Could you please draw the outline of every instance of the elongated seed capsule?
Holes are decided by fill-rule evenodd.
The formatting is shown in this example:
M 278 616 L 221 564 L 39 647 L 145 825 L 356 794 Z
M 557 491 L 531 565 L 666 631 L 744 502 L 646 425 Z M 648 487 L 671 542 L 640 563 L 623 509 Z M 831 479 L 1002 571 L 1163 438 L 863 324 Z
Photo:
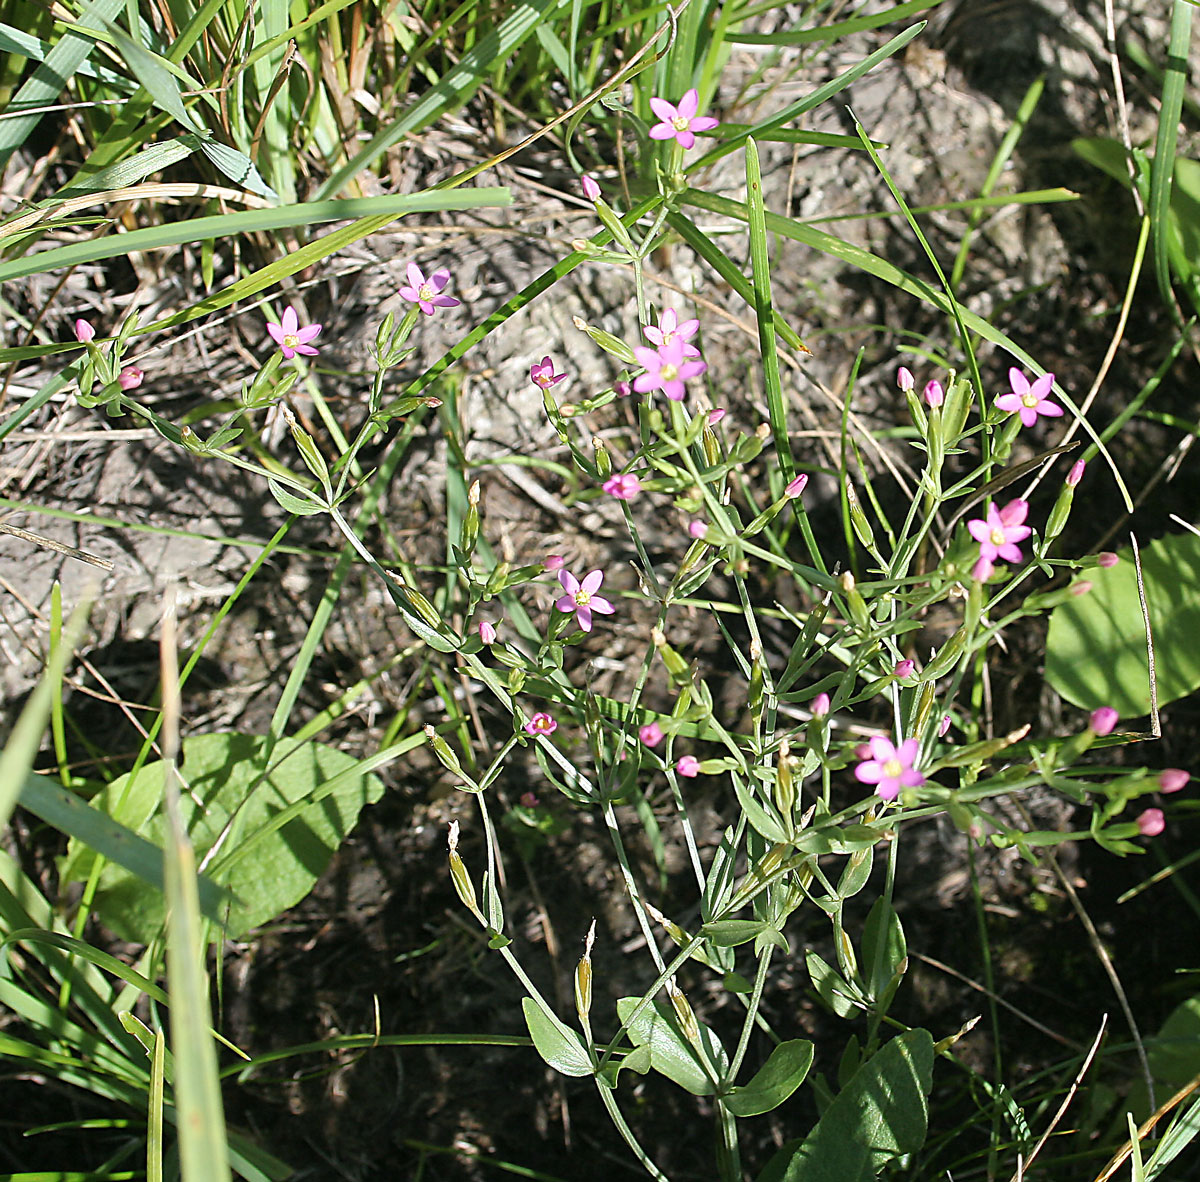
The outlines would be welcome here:
M 589 1024 L 589 1016 L 592 1003 L 592 965 L 591 954 L 595 939 L 596 921 L 593 919 L 586 937 L 584 953 L 577 965 L 575 975 L 575 1006 L 581 1022 L 586 1029 Z

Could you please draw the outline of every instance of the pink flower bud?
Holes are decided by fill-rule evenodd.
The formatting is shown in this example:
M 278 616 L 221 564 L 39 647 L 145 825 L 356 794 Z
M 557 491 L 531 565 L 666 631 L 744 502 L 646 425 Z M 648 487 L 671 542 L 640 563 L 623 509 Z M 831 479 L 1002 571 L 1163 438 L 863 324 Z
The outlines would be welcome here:
M 1070 594 L 1076 597 L 1081 597 L 1092 590 L 1093 584 L 1087 580 L 1083 580 L 1070 587 Z
M 1078 459 L 1070 470 L 1066 478 L 1065 482 L 1068 487 L 1073 488 L 1077 486 L 1082 478 L 1086 467 L 1084 459 Z
M 676 765 L 676 772 L 681 776 L 689 778 L 695 778 L 699 773 L 699 761 L 693 756 L 681 756 Z
M 947 733 L 951 725 L 952 720 L 950 715 L 946 713 L 939 724 L 938 731 L 938 737 L 944 737 Z
M 1101 737 L 1109 735 L 1113 730 L 1119 718 L 1118 712 L 1111 707 L 1106 706 L 1097 709 L 1090 716 L 1090 728 L 1096 736 Z
M 1148 808 L 1137 817 L 1136 822 L 1139 833 L 1144 836 L 1157 836 L 1165 830 L 1165 819 L 1163 811 L 1157 808 Z
M 549 572 L 555 572 L 563 569 L 565 565 L 565 559 L 561 556 L 553 555 L 546 558 L 543 565 L 545 570 Z
M 906 367 L 902 366 L 898 369 L 897 376 L 897 385 L 902 392 L 907 393 L 913 390 L 915 386 L 915 380 L 911 372 Z
M 83 343 L 90 342 L 96 335 L 94 327 L 86 319 L 80 318 L 75 321 L 74 325 L 74 329 L 77 340 Z
M 994 570 L 994 563 L 990 560 L 981 556 L 974 565 L 971 573 L 972 579 L 982 583 L 987 581 L 991 576 Z
M 1101 552 L 1097 557 L 1097 563 L 1101 568 L 1108 569 L 1113 567 L 1118 564 L 1119 558 L 1117 554 L 1113 552 Z
M 936 408 L 942 406 L 944 402 L 944 391 L 941 383 L 936 380 L 931 380 L 926 385 L 923 392 L 924 399 L 930 408 Z
M 725 408 L 714 408 L 707 416 L 709 426 L 715 426 L 724 418 L 727 412 Z
M 597 182 L 588 174 L 581 175 L 581 186 L 583 194 L 588 201 L 596 201 L 601 195 L 601 189 Z
M 915 662 L 910 659 L 902 659 L 895 664 L 894 674 L 895 678 L 902 680 L 909 678 L 915 673 Z
M 661 743 L 664 737 L 664 733 L 659 725 L 654 721 L 639 728 L 639 738 L 642 743 L 648 747 L 652 748 Z
M 703 539 L 707 534 L 709 527 L 707 523 L 699 520 L 693 520 L 688 524 L 687 529 L 688 534 L 694 539 Z
M 811 711 L 814 718 L 821 718 L 826 716 L 829 712 L 831 704 L 829 693 L 821 692 L 813 698 L 811 705 Z
M 803 492 L 808 482 L 808 476 L 805 474 L 801 474 L 792 479 L 786 486 L 784 492 L 785 497 L 792 499 L 799 497 Z
M 1163 770 L 1158 777 L 1159 790 L 1164 793 L 1172 793 L 1182 790 L 1190 781 L 1190 774 L 1185 770 L 1177 768 L 1169 768 Z
M 129 366 L 122 370 L 118 377 L 118 382 L 122 391 L 130 391 L 140 386 L 144 378 L 144 372 L 136 366 Z
M 628 397 L 631 393 L 631 387 L 629 382 L 625 381 L 618 381 L 613 384 L 613 391 L 616 396 L 621 398 Z
M 480 622 L 478 626 L 478 633 L 483 644 L 490 645 L 496 641 L 497 633 L 495 626 L 490 622 L 485 620 Z

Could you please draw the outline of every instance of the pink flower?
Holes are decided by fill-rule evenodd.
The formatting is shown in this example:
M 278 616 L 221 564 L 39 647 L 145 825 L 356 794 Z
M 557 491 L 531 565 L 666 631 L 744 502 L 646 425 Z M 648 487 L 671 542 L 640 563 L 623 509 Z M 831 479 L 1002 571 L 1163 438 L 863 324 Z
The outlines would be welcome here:
M 901 680 L 904 680 L 914 675 L 915 671 L 915 662 L 910 659 L 902 659 L 896 663 L 894 671 L 894 677 Z
M 583 194 L 586 199 L 593 202 L 600 198 L 601 194 L 601 189 L 597 182 L 588 174 L 581 175 L 581 186 Z
M 121 371 L 118 377 L 118 384 L 123 391 L 129 391 L 135 389 L 141 385 L 144 379 L 144 371 L 136 366 L 128 366 Z
M 681 776 L 689 778 L 694 778 L 699 774 L 700 764 L 698 760 L 693 756 L 688 755 L 680 758 L 676 765 L 676 772 Z
M 630 500 L 641 491 L 642 486 L 638 477 L 631 473 L 612 475 L 602 486 L 605 492 L 620 500 Z
M 996 407 L 1010 413 L 1019 413 L 1023 426 L 1029 427 L 1035 424 L 1039 415 L 1049 417 L 1060 417 L 1063 413 L 1062 408 L 1045 397 L 1053 387 L 1054 375 L 1049 373 L 1037 378 L 1032 385 L 1021 371 L 1012 366 L 1009 371 L 1009 379 L 1012 389 L 1011 393 L 1000 396 L 996 399 Z
M 639 727 L 639 738 L 642 743 L 648 747 L 652 748 L 658 745 L 662 741 L 665 736 L 660 726 L 656 722 L 652 722 Z
M 565 565 L 565 560 L 562 556 L 552 555 L 545 559 L 543 565 L 545 571 L 550 572 L 554 572 L 562 570 Z
M 967 528 L 973 538 L 980 543 L 980 558 L 992 564 L 998 559 L 1008 562 L 1019 562 L 1023 558 L 1017 543 L 1028 537 L 1032 532 L 1031 528 L 1023 524 L 1030 508 L 1027 501 L 1016 499 L 998 511 L 994 504 L 989 506 L 987 520 L 975 519 L 968 521 Z
M 616 396 L 620 398 L 628 397 L 632 391 L 630 383 L 626 381 L 618 381 L 613 384 L 613 391 Z
M 726 408 L 716 408 L 708 413 L 707 420 L 710 427 L 719 424 L 727 413 Z
M 708 534 L 709 527 L 706 522 L 698 520 L 693 520 L 688 524 L 687 531 L 692 538 L 699 540 L 704 538 Z
M 923 392 L 923 397 L 929 407 L 933 408 L 937 408 L 943 405 L 944 401 L 944 391 L 941 383 L 936 380 L 931 380 L 926 385 Z
M 800 474 L 792 479 L 785 487 L 784 492 L 784 496 L 789 499 L 794 499 L 800 496 L 803 492 L 808 482 L 808 478 L 807 474 Z
M 811 705 L 811 712 L 813 717 L 818 718 L 826 716 L 829 712 L 831 704 L 830 697 L 827 692 L 821 692 L 813 698 Z
M 309 344 L 320 332 L 323 326 L 317 323 L 300 328 L 296 309 L 289 304 L 283 312 L 280 324 L 268 321 L 266 326 L 269 335 L 278 346 L 286 359 L 291 359 L 297 354 L 316 356 L 319 349 Z
M 537 712 L 525 723 L 523 728 L 528 734 L 533 735 L 551 734 L 557 729 L 558 723 L 548 712 Z
M 901 392 L 907 393 L 912 391 L 915 387 L 915 380 L 913 375 L 907 367 L 902 366 L 898 369 L 897 376 L 897 384 Z
M 497 637 L 497 632 L 495 626 L 490 622 L 485 620 L 480 622 L 478 626 L 478 633 L 483 644 L 490 645 L 494 643 Z
M 635 379 L 633 386 L 640 394 L 661 388 L 669 399 L 680 402 L 685 396 L 685 381 L 704 373 L 708 367 L 704 361 L 687 357 L 685 353 L 685 343 L 677 336 L 671 342 L 657 350 L 635 345 L 634 352 L 638 361 L 647 371 Z
M 74 325 L 74 329 L 76 337 L 79 342 L 84 343 L 92 341 L 96 335 L 94 327 L 86 319 L 80 318 L 75 321 Z
M 972 568 L 972 579 L 982 583 L 986 582 L 994 572 L 995 564 L 988 559 L 981 556 L 976 562 Z
M 648 326 L 643 329 L 643 334 L 652 344 L 661 349 L 676 340 L 683 342 L 683 356 L 688 357 L 696 357 L 700 355 L 699 349 L 689 343 L 699 330 L 699 319 L 690 319 L 680 324 L 676 312 L 672 309 L 665 309 L 660 317 L 658 326 Z
M 649 137 L 658 140 L 675 139 L 682 148 L 689 149 L 695 145 L 695 133 L 703 133 L 718 126 L 720 120 L 710 117 L 696 117 L 699 101 L 698 91 L 694 88 L 687 91 L 680 101 L 677 107 L 661 98 L 654 97 L 649 100 L 652 110 L 661 122 L 649 129 Z
M 1119 556 L 1113 552 L 1101 552 L 1097 557 L 1097 563 L 1101 568 L 1108 569 L 1113 567 L 1119 563 Z
M 1074 464 L 1070 470 L 1065 480 L 1067 487 L 1073 488 L 1077 486 L 1082 478 L 1086 467 L 1086 463 L 1083 459 L 1079 459 Z
M 444 268 L 434 272 L 427 280 L 421 269 L 414 262 L 408 262 L 406 271 L 409 284 L 400 288 L 398 294 L 405 300 L 417 304 L 421 311 L 427 315 L 432 315 L 436 307 L 448 307 L 459 306 L 460 300 L 440 294 L 450 279 L 450 272 Z
M 1173 793 L 1181 790 L 1189 783 L 1191 776 L 1186 770 L 1175 768 L 1170 768 L 1162 770 L 1158 777 L 1159 790 L 1164 793 Z
M 548 389 L 562 381 L 568 376 L 564 373 L 555 374 L 553 361 L 549 356 L 545 356 L 540 364 L 534 364 L 530 370 L 530 378 L 532 382 L 543 389 Z
M 865 746 L 868 757 L 855 768 L 855 776 L 858 782 L 875 785 L 875 793 L 886 801 L 894 800 L 899 794 L 901 787 L 917 787 L 925 783 L 925 777 L 912 766 L 920 748 L 916 738 L 905 739 L 897 748 L 885 737 L 875 736 Z
M 1083 580 L 1071 586 L 1070 590 L 1070 594 L 1075 597 L 1081 597 L 1090 592 L 1093 588 L 1093 584 L 1087 580 Z
M 566 593 L 555 602 L 557 610 L 568 613 L 575 612 L 578 625 L 584 632 L 591 632 L 593 612 L 606 615 L 613 614 L 615 609 L 609 600 L 595 594 L 603 583 L 604 573 L 597 569 L 587 573 L 581 583 L 570 571 L 560 570 L 559 581 Z
M 1144 836 L 1157 836 L 1165 830 L 1165 819 L 1163 811 L 1157 808 L 1147 808 L 1135 819 L 1139 833 Z
M 537 807 L 540 803 L 538 796 L 533 791 L 527 791 L 520 796 L 519 802 L 522 807 L 529 809 Z
M 1119 718 L 1118 712 L 1111 707 L 1106 706 L 1097 709 L 1090 716 L 1089 725 L 1094 734 L 1099 737 L 1107 736 L 1112 732 Z

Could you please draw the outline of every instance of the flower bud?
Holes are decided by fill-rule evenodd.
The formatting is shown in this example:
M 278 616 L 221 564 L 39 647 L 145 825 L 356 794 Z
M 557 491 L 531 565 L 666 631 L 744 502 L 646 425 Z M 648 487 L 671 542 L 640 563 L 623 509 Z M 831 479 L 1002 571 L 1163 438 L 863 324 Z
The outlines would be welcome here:
M 136 388 L 142 384 L 145 375 L 143 370 L 136 366 L 128 366 L 123 369 L 118 377 L 118 383 L 123 391 L 127 392 Z
M 1182 790 L 1190 781 L 1190 774 L 1185 770 L 1177 768 L 1170 768 L 1162 770 L 1157 778 L 1160 791 L 1164 793 L 1172 793 Z
M 938 408 L 942 406 L 944 402 L 944 390 L 940 382 L 936 380 L 931 380 L 926 385 L 923 392 L 923 396 L 926 403 L 930 408 Z
M 94 327 L 85 319 L 81 318 L 74 321 L 74 329 L 77 340 L 82 343 L 86 343 L 92 341 L 96 335 Z
M 585 940 L 585 951 L 577 966 L 575 974 L 575 1006 L 581 1022 L 587 1029 L 592 1001 L 592 967 L 591 954 L 595 938 L 596 923 L 593 919 Z
M 1105 569 L 1109 569 L 1117 565 L 1120 560 L 1118 555 L 1113 552 L 1101 552 L 1097 557 L 1097 562 L 1100 567 Z
M 495 627 L 491 622 L 484 620 L 479 623 L 478 628 L 478 632 L 480 639 L 484 645 L 491 645 L 497 640 L 497 632 Z
M 1118 712 L 1111 707 L 1106 706 L 1097 709 L 1091 714 L 1089 724 L 1091 730 L 1096 736 L 1101 737 L 1109 735 L 1113 730 L 1119 718 Z
M 1078 459 L 1070 470 L 1065 480 L 1066 485 L 1071 488 L 1076 487 L 1082 478 L 1086 467 L 1086 462 L 1082 459 Z
M 694 539 L 700 540 L 704 539 L 708 532 L 709 527 L 706 522 L 698 520 L 693 520 L 688 524 L 687 531 L 690 536 Z
M 830 712 L 830 696 L 826 692 L 821 692 L 812 700 L 810 709 L 813 716 L 818 718 L 825 717 Z
M 663 731 L 657 722 L 652 722 L 639 727 L 639 740 L 646 746 L 652 748 L 660 744 L 665 736 Z
M 784 492 L 785 497 L 792 499 L 799 497 L 803 492 L 808 482 L 808 478 L 807 474 L 800 474 L 792 479 L 786 486 Z
M 910 659 L 902 659 L 896 663 L 893 674 L 896 679 L 901 680 L 905 680 L 913 676 L 915 672 L 915 662 Z
M 1157 808 L 1148 808 L 1137 817 L 1136 822 L 1139 833 L 1144 836 L 1157 836 L 1165 830 L 1165 819 L 1163 811 Z
M 601 195 L 601 189 L 597 182 L 588 174 L 581 175 L 581 186 L 584 197 L 590 201 L 596 201 Z
M 459 825 L 458 821 L 452 821 L 450 825 L 448 842 L 449 850 L 448 858 L 453 886 L 461 901 L 482 923 L 482 916 L 479 910 L 474 887 L 464 863 L 457 851 Z
M 904 393 L 910 393 L 915 387 L 915 380 L 911 372 L 906 367 L 902 366 L 897 370 L 897 387 Z

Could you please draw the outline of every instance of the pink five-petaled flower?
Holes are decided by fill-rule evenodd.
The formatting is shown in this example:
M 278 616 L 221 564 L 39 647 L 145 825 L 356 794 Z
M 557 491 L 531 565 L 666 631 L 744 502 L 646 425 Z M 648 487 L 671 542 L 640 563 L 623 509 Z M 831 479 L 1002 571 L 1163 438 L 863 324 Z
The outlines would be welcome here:
M 267 322 L 267 330 L 269 335 L 279 348 L 285 358 L 290 360 L 296 355 L 316 356 L 319 350 L 309 343 L 321 332 L 322 324 L 314 324 L 300 327 L 296 309 L 290 305 L 284 309 L 280 323 Z
M 533 735 L 551 734 L 557 729 L 558 723 L 548 712 L 537 712 L 524 724 L 523 728 L 528 734 Z
M 1162 770 L 1158 777 L 1159 790 L 1164 793 L 1173 793 L 1181 790 L 1189 783 L 1191 776 L 1186 770 L 1177 768 L 1170 768 Z
M 973 577 L 983 580 L 990 576 L 994 564 L 997 559 L 1009 562 L 1021 562 L 1022 555 L 1017 543 L 1028 537 L 1032 532 L 1031 528 L 1023 524 L 1029 509 L 1028 501 L 1016 499 L 998 511 L 994 504 L 989 506 L 987 519 L 973 519 L 967 523 L 968 532 L 980 545 L 980 556 L 973 573 Z
M 918 741 L 914 738 L 906 739 L 897 747 L 884 737 L 875 735 L 865 746 L 866 758 L 855 768 L 855 777 L 860 783 L 875 785 L 875 793 L 885 801 L 895 800 L 902 787 L 917 787 L 925 783 L 925 776 L 912 766 L 919 750 Z
M 620 500 L 630 500 L 641 491 L 642 487 L 640 480 L 635 474 L 629 473 L 612 475 L 602 486 L 605 492 Z
M 450 272 L 444 268 L 434 272 L 427 280 L 421 269 L 414 262 L 408 262 L 406 271 L 409 284 L 400 288 L 398 293 L 403 299 L 416 304 L 425 315 L 432 315 L 436 307 L 451 307 L 458 306 L 460 301 L 451 297 L 440 294 L 450 279 Z
M 144 371 L 136 366 L 128 366 L 121 370 L 117 380 L 122 391 L 129 391 L 140 386 L 144 379 Z
M 639 738 L 642 743 L 648 747 L 652 748 L 658 745 L 662 741 L 665 736 L 663 731 L 657 722 L 652 722 L 639 727 Z
M 1050 372 L 1036 379 L 1032 385 L 1019 369 L 1013 367 L 1008 371 L 1012 392 L 996 398 L 996 407 L 1010 413 L 1019 413 L 1022 424 L 1026 427 L 1033 426 L 1039 416 L 1058 417 L 1063 414 L 1062 408 L 1045 397 L 1053 387 L 1054 375 Z
M 554 364 L 550 356 L 545 356 L 539 364 L 534 364 L 530 370 L 530 378 L 533 383 L 543 389 L 548 389 L 565 379 L 568 375 L 564 373 L 555 373 Z
M 697 117 L 699 98 L 697 89 L 693 88 L 685 93 L 677 106 L 661 98 L 653 97 L 649 100 L 652 110 L 661 122 L 649 129 L 649 137 L 659 140 L 675 139 L 682 149 L 691 149 L 695 143 L 695 133 L 703 133 L 718 126 L 719 120 L 710 116 Z
M 700 763 L 696 757 L 688 755 L 682 757 L 677 761 L 676 770 L 677 774 L 689 778 L 694 778 L 699 775 Z
M 680 323 L 676 312 L 672 309 L 667 309 L 662 312 L 657 326 L 650 325 L 643 328 L 643 335 L 655 346 L 660 349 L 676 340 L 683 342 L 683 356 L 688 357 L 699 357 L 700 350 L 689 342 L 699 329 L 699 320 L 693 318 Z
M 566 593 L 555 602 L 557 610 L 568 613 L 575 612 L 578 625 L 584 632 L 591 632 L 593 612 L 606 615 L 613 614 L 615 609 L 610 601 L 595 594 L 603 583 L 604 573 L 597 568 L 588 573 L 581 582 L 566 569 L 559 572 L 559 581 Z
M 1139 833 L 1144 836 L 1156 836 L 1162 833 L 1165 827 L 1165 820 L 1163 810 L 1156 808 L 1147 808 L 1135 819 Z
M 634 389 L 640 393 L 645 393 L 661 388 L 669 399 L 680 402 L 685 396 L 685 381 L 704 373 L 708 367 L 704 361 L 686 356 L 686 343 L 677 336 L 658 350 L 636 345 L 634 351 L 638 362 L 648 371 L 634 379 Z

